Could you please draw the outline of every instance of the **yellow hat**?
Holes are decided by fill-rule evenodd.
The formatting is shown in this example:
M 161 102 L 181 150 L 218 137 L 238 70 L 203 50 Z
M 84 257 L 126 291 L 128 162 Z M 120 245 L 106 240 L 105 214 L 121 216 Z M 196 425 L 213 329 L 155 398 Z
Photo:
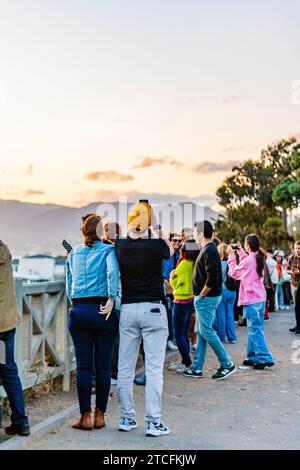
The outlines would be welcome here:
M 128 217 L 128 225 L 129 229 L 135 232 L 143 232 L 150 226 L 151 222 L 151 209 L 150 205 L 144 202 L 142 202 L 135 205 L 130 209 Z

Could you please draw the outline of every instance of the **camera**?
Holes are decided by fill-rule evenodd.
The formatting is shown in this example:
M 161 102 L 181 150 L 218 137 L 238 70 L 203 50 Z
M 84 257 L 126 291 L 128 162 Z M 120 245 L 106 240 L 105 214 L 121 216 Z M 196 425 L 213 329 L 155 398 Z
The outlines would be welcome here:
M 235 251 L 239 250 L 238 249 L 238 245 L 236 244 L 231 244 L 231 248 Z

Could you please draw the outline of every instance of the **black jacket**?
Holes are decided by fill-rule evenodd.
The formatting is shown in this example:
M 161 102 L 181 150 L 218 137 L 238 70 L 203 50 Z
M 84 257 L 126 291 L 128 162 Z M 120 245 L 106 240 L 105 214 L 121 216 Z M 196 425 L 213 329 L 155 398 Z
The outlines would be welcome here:
M 199 295 L 205 285 L 211 288 L 210 292 L 206 295 L 209 297 L 216 297 L 222 295 L 222 273 L 221 262 L 219 254 L 215 244 L 212 242 L 206 245 L 201 251 L 196 261 L 193 276 L 193 285 L 194 295 Z

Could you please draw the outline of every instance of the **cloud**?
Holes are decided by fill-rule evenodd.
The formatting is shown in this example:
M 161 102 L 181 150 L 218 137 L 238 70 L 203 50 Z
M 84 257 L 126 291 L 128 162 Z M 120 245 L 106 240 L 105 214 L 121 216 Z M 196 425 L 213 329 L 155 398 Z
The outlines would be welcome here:
M 228 104 L 236 102 L 240 100 L 240 98 L 237 94 L 233 94 L 228 97 L 224 98 L 222 101 L 223 103 Z
M 30 188 L 28 188 L 22 192 L 22 196 L 25 197 L 37 196 L 41 195 L 45 195 L 46 193 L 42 190 Z
M 134 178 L 132 175 L 119 173 L 112 170 L 108 170 L 110 171 L 98 171 L 89 173 L 84 176 L 83 179 L 90 181 L 95 181 L 103 183 L 119 183 L 126 182 L 134 180 Z
M 135 158 L 141 160 L 136 164 L 134 166 L 135 169 L 139 169 L 148 168 L 157 165 L 167 165 L 171 166 L 175 168 L 179 168 L 183 165 L 182 164 L 181 162 L 169 156 L 166 156 L 158 158 L 153 157 L 149 156 L 140 156 Z
M 231 171 L 233 167 L 240 165 L 240 161 L 234 160 L 226 160 L 228 161 L 217 163 L 219 162 L 209 162 L 207 161 L 199 164 L 193 167 L 192 170 L 197 173 L 202 173 L 203 175 L 221 172 L 224 172 Z
M 34 168 L 33 164 L 29 164 L 26 168 L 25 171 L 27 174 L 31 176 L 33 174 Z

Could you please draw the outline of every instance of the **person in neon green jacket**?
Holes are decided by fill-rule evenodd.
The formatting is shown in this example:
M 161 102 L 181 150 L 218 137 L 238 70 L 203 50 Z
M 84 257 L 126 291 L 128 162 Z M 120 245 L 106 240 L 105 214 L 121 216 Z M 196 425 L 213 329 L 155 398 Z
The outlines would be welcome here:
M 200 246 L 193 240 L 187 240 L 183 245 L 180 258 L 177 266 L 175 270 L 170 273 L 170 283 L 173 289 L 174 300 L 173 321 L 176 341 L 182 360 L 181 364 L 172 364 L 169 369 L 181 374 L 185 368 L 190 366 L 192 362 L 190 355 L 190 344 L 188 334 L 189 325 L 191 317 L 194 312 L 194 299 L 192 283 L 194 264 L 200 252 Z

